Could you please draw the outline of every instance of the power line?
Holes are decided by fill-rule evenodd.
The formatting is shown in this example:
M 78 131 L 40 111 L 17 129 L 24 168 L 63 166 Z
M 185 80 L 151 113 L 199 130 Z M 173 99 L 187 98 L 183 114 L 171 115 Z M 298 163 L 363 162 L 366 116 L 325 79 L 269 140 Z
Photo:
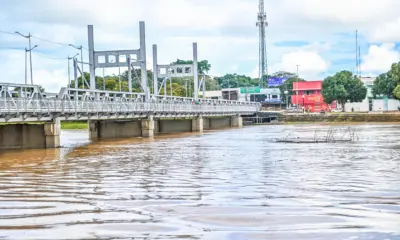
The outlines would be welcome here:
M 0 49 L 4 49 L 19 50 L 25 50 L 25 48 L 21 47 L 12 47 L 0 46 Z
M 32 51 L 34 54 L 39 56 L 40 57 L 50 59 L 67 59 L 67 57 L 53 57 L 49 55 L 38 52 Z M 26 52 L 26 49 L 22 47 L 10 47 L 0 46 L 0 49 L 5 49 L 18 50 L 22 50 L 20 51 L 25 50 Z
M 38 39 L 38 40 L 46 42 L 55 44 L 65 46 L 69 46 L 69 44 L 58 42 L 53 41 L 37 37 L 33 36 L 31 37 L 37 39 Z
M 33 51 L 32 52 L 36 55 L 37 55 L 42 58 L 53 59 L 60 59 L 58 60 L 63 59 L 67 59 L 67 57 L 55 57 L 45 54 Z
M 16 33 L 14 33 L 6 31 L 0 30 L 0 33 L 8 34 L 12 35 L 16 35 Z
M 70 47 L 70 44 L 66 43 L 59 42 L 53 41 L 46 39 L 34 36 L 31 35 L 31 37 L 36 39 L 42 41 L 50 43 L 59 45 L 63 46 Z M 2 30 L 0 30 L 0 33 L 14 35 L 19 35 L 15 33 Z M 82 46 L 83 49 L 88 50 L 88 49 Z

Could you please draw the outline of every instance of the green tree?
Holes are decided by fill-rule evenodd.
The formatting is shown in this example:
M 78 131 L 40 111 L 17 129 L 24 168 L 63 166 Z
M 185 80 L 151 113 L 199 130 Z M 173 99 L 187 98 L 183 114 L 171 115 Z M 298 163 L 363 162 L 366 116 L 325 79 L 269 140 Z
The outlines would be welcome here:
M 397 85 L 398 81 L 392 77 L 393 75 L 394 74 L 387 73 L 383 73 L 378 76 L 373 83 L 372 92 L 374 96 L 382 94 L 387 96 L 389 97 L 393 97 L 393 92 Z
M 259 84 L 259 80 L 257 79 L 253 79 L 250 77 L 245 75 L 241 75 L 234 73 L 236 74 L 227 74 L 221 77 L 217 77 L 216 80 L 221 88 L 234 88 L 243 87 L 258 86 Z
M 276 72 L 270 75 L 270 77 L 281 78 L 293 78 L 297 76 L 295 73 L 288 72 L 284 71 L 280 71 Z
M 398 85 L 396 85 L 398 86 L 394 89 L 393 94 L 394 97 L 400 100 L 400 84 Z
M 398 63 L 393 63 L 391 67 L 391 68 L 387 74 L 388 74 L 390 78 L 394 79 L 398 83 L 400 83 L 400 62 Z
M 291 77 L 285 81 L 285 83 L 280 86 L 279 87 L 281 93 L 282 99 L 282 100 L 286 101 L 286 98 L 290 104 L 291 100 L 291 96 L 295 94 L 293 91 L 293 83 L 296 82 L 305 82 L 305 80 L 301 78 L 297 78 L 297 76 L 293 76 L 295 77 Z M 285 91 L 288 91 L 288 94 L 285 94 Z
M 211 64 L 209 64 L 208 60 L 201 60 L 203 61 L 198 61 L 198 73 L 201 74 L 205 74 L 209 72 L 211 68 Z M 170 63 L 173 64 L 179 65 L 188 64 L 193 64 L 193 61 L 191 60 L 185 60 L 177 59 L 177 61 Z
M 349 71 L 341 71 L 332 76 L 327 77 L 322 83 L 322 96 L 324 97 L 324 101 L 329 104 L 336 100 L 342 106 L 343 112 L 346 101 L 355 102 L 360 102 L 365 99 L 367 93 L 367 89 L 359 78 L 358 78 Z

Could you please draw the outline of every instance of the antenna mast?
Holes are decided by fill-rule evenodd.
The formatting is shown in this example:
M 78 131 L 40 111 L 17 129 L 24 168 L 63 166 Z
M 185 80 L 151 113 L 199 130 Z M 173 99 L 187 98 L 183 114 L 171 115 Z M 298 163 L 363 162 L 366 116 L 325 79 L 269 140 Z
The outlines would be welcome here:
M 267 50 L 266 52 L 266 28 L 268 25 L 268 23 L 266 19 L 266 14 L 264 8 L 264 0 L 259 0 L 259 7 L 258 20 L 256 25 L 259 29 L 259 71 L 260 87 L 264 86 L 263 80 L 264 76 L 268 75 Z

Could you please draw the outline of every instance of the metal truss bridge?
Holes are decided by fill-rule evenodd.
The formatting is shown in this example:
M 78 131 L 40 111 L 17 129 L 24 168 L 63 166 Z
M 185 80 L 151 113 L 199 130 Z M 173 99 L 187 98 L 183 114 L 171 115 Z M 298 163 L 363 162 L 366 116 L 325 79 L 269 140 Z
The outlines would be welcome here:
M 56 118 L 64 121 L 81 120 L 133 119 L 139 119 L 151 116 L 155 118 L 178 118 L 198 116 L 202 116 L 206 117 L 217 116 L 251 115 L 259 111 L 261 107 L 259 103 L 234 101 L 189 98 L 169 96 L 150 95 L 150 99 L 146 100 L 145 93 L 118 92 L 68 88 L 62 88 L 58 94 L 41 93 L 38 86 L 34 85 L 14 84 L 0 83 L 0 122 L 18 122 L 49 121 Z

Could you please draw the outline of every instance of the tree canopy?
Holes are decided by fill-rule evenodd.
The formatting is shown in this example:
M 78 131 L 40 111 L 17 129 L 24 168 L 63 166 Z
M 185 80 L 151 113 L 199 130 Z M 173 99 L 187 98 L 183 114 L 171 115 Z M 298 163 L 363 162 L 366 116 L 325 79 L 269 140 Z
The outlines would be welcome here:
M 198 73 L 201 74 L 205 74 L 209 72 L 211 68 L 211 64 L 208 63 L 208 60 L 201 60 L 203 61 L 198 61 Z M 185 60 L 177 59 L 177 61 L 170 63 L 173 64 L 179 65 L 188 64 L 193 64 L 193 60 Z
M 395 98 L 400 99 L 400 84 L 398 85 L 396 85 L 398 86 L 394 89 L 393 94 Z
M 382 94 L 387 96 L 391 98 L 394 96 L 393 93 L 393 92 L 396 87 L 398 83 L 398 82 L 394 77 L 393 79 L 393 75 L 389 73 L 383 73 L 378 76 L 373 83 L 372 92 L 375 98 L 378 95 Z
M 258 79 L 254 79 L 248 76 L 244 75 L 240 75 L 235 73 L 236 74 L 227 74 L 221 77 L 217 77 L 216 79 L 221 88 L 235 88 L 242 87 L 257 86 L 259 85 L 259 81 Z
M 294 73 L 283 71 L 279 71 L 277 72 L 276 72 L 270 75 L 270 77 L 281 78 L 293 78 L 298 76 Z
M 367 89 L 364 85 L 363 82 L 349 71 L 341 71 L 332 76 L 327 77 L 322 83 L 322 95 L 326 103 L 330 104 L 336 100 L 342 107 L 344 112 L 344 106 L 347 101 L 354 102 L 360 102 L 365 99 L 367 93 Z

